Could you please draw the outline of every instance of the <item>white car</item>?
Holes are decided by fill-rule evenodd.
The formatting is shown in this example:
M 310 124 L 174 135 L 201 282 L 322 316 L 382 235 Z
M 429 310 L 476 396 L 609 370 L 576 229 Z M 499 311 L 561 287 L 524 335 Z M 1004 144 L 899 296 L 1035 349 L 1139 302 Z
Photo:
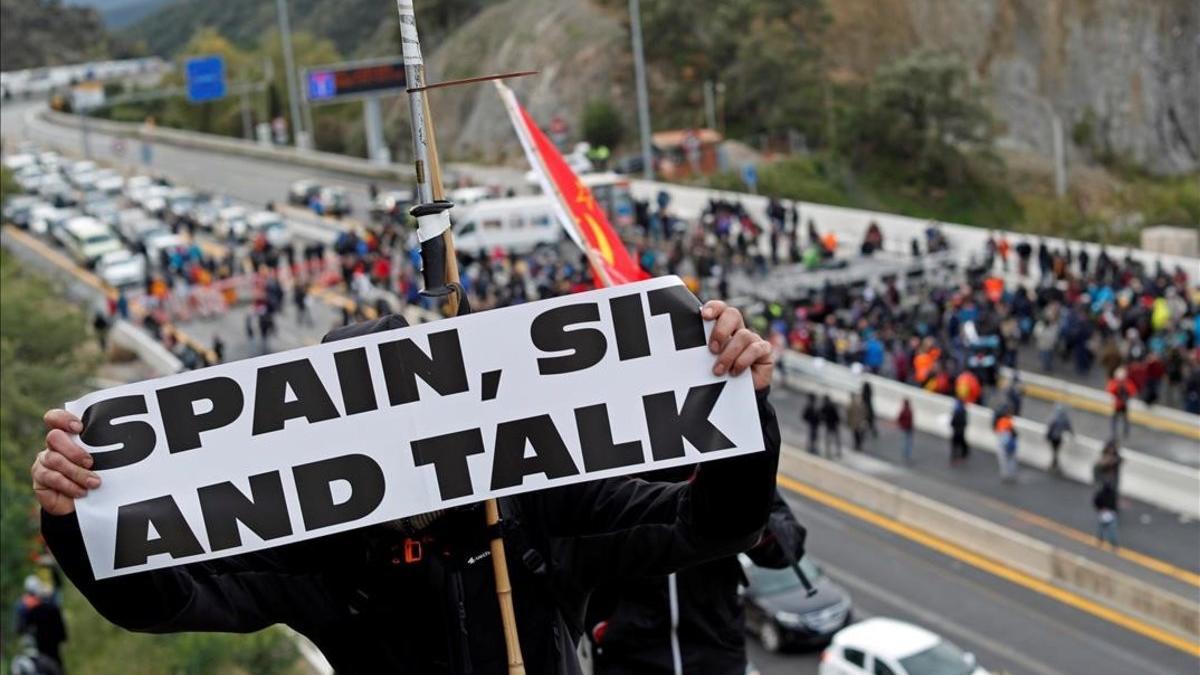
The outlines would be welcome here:
M 223 239 L 233 238 L 240 241 L 246 236 L 247 228 L 246 220 L 247 214 L 246 209 L 240 206 L 226 206 L 218 210 L 212 228 L 214 235 Z
M 914 625 L 892 619 L 876 617 L 848 626 L 835 634 L 830 645 L 822 654 L 819 675 L 988 675 L 987 671 L 977 665 L 974 655 L 964 651 L 936 634 Z
M 133 253 L 125 249 L 121 249 L 102 255 L 95 265 L 95 271 L 106 283 L 115 288 L 140 285 L 144 281 L 146 269 L 146 261 L 142 255 Z
M 147 258 L 153 265 L 158 265 L 162 257 L 162 252 L 187 247 L 188 243 L 182 236 L 173 233 L 165 228 L 145 233 L 143 242 Z
M 90 267 L 105 254 L 124 249 L 119 240 L 107 226 L 95 219 L 87 216 L 80 216 L 70 219 L 63 228 L 64 234 L 63 243 L 77 263 Z
M 246 238 L 253 238 L 260 232 L 265 235 L 268 243 L 273 247 L 283 247 L 291 244 L 292 240 L 291 231 L 283 220 L 277 213 L 268 211 L 261 211 L 251 214 L 246 220 Z

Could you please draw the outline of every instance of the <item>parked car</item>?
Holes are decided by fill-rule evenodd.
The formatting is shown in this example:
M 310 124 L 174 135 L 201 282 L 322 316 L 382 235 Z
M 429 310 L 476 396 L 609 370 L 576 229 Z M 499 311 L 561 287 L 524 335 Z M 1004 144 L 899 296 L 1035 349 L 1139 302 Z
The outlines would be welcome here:
M 179 187 L 169 189 L 165 197 L 165 207 L 166 215 L 171 219 L 176 219 L 184 217 L 192 207 L 196 200 L 196 195 L 191 189 Z
M 221 197 L 198 198 L 192 205 L 186 217 L 192 221 L 198 228 L 208 231 L 215 231 L 222 209 L 228 207 L 228 199 Z
M 69 220 L 63 228 L 64 235 L 63 240 L 64 246 L 77 263 L 91 268 L 99 258 L 106 254 L 123 248 L 120 242 L 111 230 L 96 219 L 86 216 L 79 216 Z
M 181 236 L 173 233 L 167 228 L 158 228 L 145 233 L 142 242 L 148 264 L 155 266 L 160 265 L 164 252 L 169 252 L 175 249 L 188 247 L 188 242 Z
M 29 229 L 32 211 L 41 202 L 35 197 L 24 195 L 14 195 L 6 200 L 3 206 L 3 221 L 24 229 Z
M 387 190 L 379 193 L 373 201 L 371 207 L 371 217 L 376 220 L 381 220 L 385 218 L 402 219 L 407 217 L 407 213 L 414 200 L 412 190 Z
M 228 206 L 219 210 L 213 230 L 214 234 L 224 239 L 232 238 L 240 241 L 244 240 L 247 230 L 246 218 L 247 214 L 246 209 L 240 206 Z
M 112 287 L 117 288 L 140 285 L 144 281 L 146 273 L 146 262 L 144 256 L 123 248 L 100 256 L 95 265 L 95 271 L 99 277 Z
M 271 246 L 278 247 L 290 245 L 292 241 L 292 233 L 279 214 L 271 211 L 259 211 L 248 216 L 246 220 L 246 238 L 256 237 L 258 233 L 263 233 Z
M 836 632 L 850 623 L 852 614 L 852 602 L 848 593 L 825 575 L 820 566 L 806 557 L 800 560 L 799 565 L 815 592 L 809 596 L 794 569 L 767 569 L 753 564 L 747 556 L 742 555 L 738 557 L 749 582 L 743 593 L 747 632 L 757 636 L 765 649 L 773 652 L 796 648 L 819 646 L 826 644 Z
M 71 219 L 80 215 L 77 210 L 66 208 L 59 208 L 51 206 L 38 206 L 32 216 L 31 229 L 36 233 L 46 235 L 61 245 L 65 245 L 65 224 Z
M 116 200 L 108 198 L 93 200 L 86 202 L 82 210 L 85 214 L 95 218 L 111 228 L 116 228 L 120 207 Z
M 961 649 L 933 632 L 911 624 L 889 618 L 871 618 L 843 629 L 834 636 L 830 645 L 822 654 L 818 675 L 988 675 L 987 671 L 977 665 L 974 655 Z
M 292 183 L 288 192 L 288 201 L 289 203 L 308 207 L 312 199 L 321 189 L 321 185 L 314 180 L 308 179 L 302 179 Z
M 457 207 L 464 207 L 472 205 L 482 201 L 488 200 L 494 197 L 493 190 L 487 187 L 474 186 L 458 188 L 451 191 L 449 198 Z
M 319 214 L 340 217 L 348 215 L 353 211 L 347 192 L 343 188 L 333 187 L 324 187 L 319 190 L 314 198 L 310 203 L 311 208 Z

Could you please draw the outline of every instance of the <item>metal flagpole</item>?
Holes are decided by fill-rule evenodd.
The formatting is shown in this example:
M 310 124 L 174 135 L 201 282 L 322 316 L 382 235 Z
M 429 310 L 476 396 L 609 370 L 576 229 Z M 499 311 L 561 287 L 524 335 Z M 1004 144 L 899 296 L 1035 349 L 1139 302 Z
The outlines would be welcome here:
M 413 0 L 397 0 L 412 127 L 413 147 L 418 203 L 410 212 L 418 220 L 418 237 L 420 241 L 425 287 L 424 294 L 445 299 L 449 316 L 458 315 L 460 308 L 469 311 L 459 277 L 449 216 L 450 202 L 445 200 L 433 126 L 426 91 L 424 67 L 416 25 Z M 507 654 L 509 675 L 524 675 L 525 671 L 520 647 L 504 544 L 499 526 L 500 518 L 497 500 L 491 498 L 485 502 L 485 518 L 491 535 L 490 549 Z

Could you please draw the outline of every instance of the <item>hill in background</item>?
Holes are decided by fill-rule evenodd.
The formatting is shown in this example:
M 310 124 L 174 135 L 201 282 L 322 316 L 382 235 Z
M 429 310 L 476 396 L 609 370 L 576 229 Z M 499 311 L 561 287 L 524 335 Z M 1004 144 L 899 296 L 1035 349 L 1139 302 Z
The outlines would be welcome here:
M 135 50 L 132 44 L 109 34 L 96 10 L 89 7 L 66 7 L 58 0 L 3 0 L 0 4 L 0 70 L 17 70 L 42 66 L 78 63 L 93 60 L 131 56 Z

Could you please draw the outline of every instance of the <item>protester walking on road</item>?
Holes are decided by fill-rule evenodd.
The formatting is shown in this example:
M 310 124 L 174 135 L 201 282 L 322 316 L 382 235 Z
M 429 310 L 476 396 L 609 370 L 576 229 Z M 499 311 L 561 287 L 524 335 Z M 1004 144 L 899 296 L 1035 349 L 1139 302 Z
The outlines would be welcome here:
M 1110 439 L 1105 445 L 1098 460 L 1093 466 L 1093 480 L 1096 485 L 1104 483 L 1112 484 L 1119 494 L 1120 475 L 1123 459 L 1120 454 L 1118 442 Z
M 1051 447 L 1052 457 L 1050 471 L 1056 473 L 1061 473 L 1059 458 L 1060 447 L 1066 433 L 1075 434 L 1065 405 L 1059 402 L 1055 407 L 1051 419 L 1047 422 L 1046 438 Z
M 808 453 L 815 455 L 819 454 L 818 443 L 818 438 L 821 426 L 821 412 L 818 403 L 817 398 L 815 394 L 809 394 L 804 408 L 802 412 L 802 418 L 807 427 L 808 435 Z
M 966 404 L 961 400 L 956 398 L 950 422 L 951 429 L 950 452 L 950 465 L 957 465 L 965 461 L 970 451 L 966 440 L 966 430 L 968 421 Z
M 879 436 L 877 425 L 876 414 L 873 402 L 873 390 L 870 381 L 864 381 L 861 388 L 861 397 L 866 410 L 868 428 L 872 437 L 877 439 Z
M 1128 417 L 1128 409 L 1129 401 L 1137 395 L 1137 388 L 1133 382 L 1128 376 L 1125 368 L 1118 368 L 1106 386 L 1106 391 L 1113 397 L 1113 411 L 1111 419 L 1111 437 L 1115 439 L 1126 438 L 1130 435 L 1130 425 Z M 1122 425 L 1123 433 L 1119 432 Z
M 312 325 L 313 321 L 309 305 L 310 301 L 306 282 L 297 281 L 293 287 L 293 302 L 296 307 L 298 316 L 297 320 L 299 325 Z
M 914 419 L 910 399 L 906 398 L 902 401 L 902 406 L 897 418 L 897 424 L 901 431 L 903 440 L 902 453 L 903 458 L 906 463 L 911 463 L 912 461 L 914 426 Z
M 1118 524 L 1118 502 L 1116 490 L 1111 484 L 1103 483 L 1097 489 L 1093 498 L 1093 505 L 1097 513 L 1097 541 L 1101 544 L 1108 543 L 1115 549 L 1119 546 L 1117 530 Z
M 1012 416 L 1020 416 L 1023 407 L 1024 387 L 1016 370 L 1013 374 L 1004 393 L 1004 402 Z
M 824 395 L 820 411 L 821 421 L 824 427 L 824 453 L 827 458 L 841 458 L 842 452 L 840 437 L 840 427 L 841 419 L 839 411 L 829 396 Z
M 1097 513 L 1097 539 L 1102 544 L 1106 542 L 1115 548 L 1118 546 L 1117 531 L 1118 523 L 1120 470 L 1122 462 L 1119 452 L 1119 446 L 1113 439 L 1106 443 L 1099 458 L 1093 467 L 1093 480 L 1096 490 L 1093 499 L 1093 505 Z
M 998 459 L 1000 475 L 1003 482 L 1015 482 L 1017 471 L 1017 435 L 1014 423 L 1012 411 L 1007 406 L 999 411 L 993 425 L 998 440 Z
M 852 434 L 854 450 L 862 452 L 863 448 L 863 440 L 869 430 L 866 407 L 860 394 L 851 394 L 851 399 L 846 411 L 847 425 Z

